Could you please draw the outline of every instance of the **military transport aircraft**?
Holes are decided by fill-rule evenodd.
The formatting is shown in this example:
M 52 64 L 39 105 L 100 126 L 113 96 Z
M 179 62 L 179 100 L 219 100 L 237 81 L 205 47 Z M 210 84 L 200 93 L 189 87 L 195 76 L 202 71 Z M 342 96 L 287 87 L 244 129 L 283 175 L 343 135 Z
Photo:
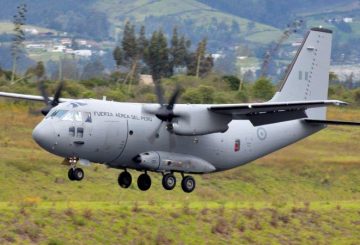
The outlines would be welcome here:
M 176 104 L 179 94 L 178 88 L 166 104 L 160 87 L 156 86 L 159 104 L 122 103 L 111 101 L 91 99 L 60 99 L 62 82 L 59 86 L 53 98 L 48 97 L 43 86 L 39 86 L 42 96 L 27 95 L 1 92 L 0 96 L 45 102 L 46 106 L 41 112 L 46 116 L 33 131 L 33 139 L 48 152 L 66 158 L 70 166 L 68 173 L 69 180 L 83 180 L 84 173 L 81 168 L 76 167 L 78 162 L 92 162 L 104 164 L 112 168 L 123 169 L 118 178 L 119 185 L 126 189 L 132 184 L 132 177 L 128 170 L 132 169 L 144 172 L 137 178 L 137 185 L 143 192 L 151 187 L 151 179 L 147 172 L 151 171 L 163 174 L 162 185 L 167 190 L 172 190 L 176 184 L 175 173 L 180 173 L 182 177 L 181 186 L 184 192 L 192 192 L 195 187 L 195 180 L 190 174 L 202 174 L 222 171 L 240 166 L 291 144 L 324 129 L 328 124 L 355 125 L 359 127 L 360 123 L 333 121 L 326 120 L 326 107 L 330 105 L 346 105 L 343 101 L 327 100 L 329 81 L 328 82 L 331 49 L 332 31 L 324 28 L 312 28 L 307 34 L 294 59 L 280 89 L 270 101 L 263 103 L 207 105 L 203 104 Z

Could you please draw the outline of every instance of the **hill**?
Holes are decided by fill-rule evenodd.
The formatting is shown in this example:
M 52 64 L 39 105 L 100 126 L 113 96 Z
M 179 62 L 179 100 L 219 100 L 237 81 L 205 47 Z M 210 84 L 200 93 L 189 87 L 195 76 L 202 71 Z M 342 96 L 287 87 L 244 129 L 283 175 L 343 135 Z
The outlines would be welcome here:
M 29 24 L 33 24 L 52 29 L 72 33 L 73 35 L 96 39 L 117 38 L 121 30 L 124 26 L 126 20 L 131 20 L 137 24 L 145 24 L 150 32 L 161 27 L 169 34 L 174 26 L 179 26 L 182 32 L 189 36 L 195 42 L 205 36 L 220 43 L 225 37 L 221 37 L 226 34 L 227 38 L 232 32 L 236 32 L 234 38 L 239 39 L 263 33 L 266 33 L 266 37 L 271 41 L 275 39 L 280 33 L 276 28 L 254 22 L 248 32 L 247 27 L 250 21 L 244 18 L 232 15 L 210 7 L 195 0 L 188 0 L 180 2 L 174 0 L 162 1 L 145 0 L 133 1 L 119 1 L 115 0 L 105 1 L 97 0 L 75 1 L 63 1 L 61 3 L 52 3 L 50 8 L 48 8 L 48 1 L 40 0 L 36 0 L 27 2 L 28 13 L 27 14 Z M 0 10 L 0 16 L 7 21 L 11 20 L 16 8 L 20 1 L 10 1 L 0 0 L 0 4 L 5 7 Z M 252 37 L 252 41 L 256 40 L 263 43 L 262 37 L 257 39 Z
M 28 113 L 29 107 L 25 104 L 0 101 L 0 110 L 3 114 L 0 118 L 0 212 L 0 243 L 84 244 L 109 243 L 147 243 L 167 244 L 177 242 L 189 244 L 204 243 L 215 244 L 294 243 L 316 243 L 357 244 L 360 239 L 359 215 L 360 201 L 360 160 L 359 149 L 360 133 L 359 129 L 346 127 L 331 127 L 307 139 L 248 165 L 226 172 L 196 177 L 199 187 L 190 195 L 182 192 L 179 187 L 170 192 L 162 189 L 160 175 L 152 174 L 154 182 L 152 188 L 147 192 L 141 192 L 134 185 L 128 190 L 120 189 L 117 185 L 118 170 L 108 169 L 101 165 L 93 165 L 85 169 L 86 177 L 82 182 L 71 182 L 66 179 L 67 167 L 60 164 L 62 159 L 53 156 L 40 149 L 31 139 L 32 128 L 43 118 Z M 356 120 L 360 118 L 359 108 L 330 108 L 329 118 L 348 120 Z M 134 179 L 139 174 L 134 172 Z
M 179 2 L 175 0 L 161 1 L 114 1 L 98 1 L 94 3 L 93 8 L 108 15 L 109 21 L 115 28 L 115 32 L 121 30 L 124 25 L 124 21 L 128 19 L 140 24 L 145 24 L 148 29 L 152 31 L 160 27 L 164 29 L 166 33 L 171 33 L 174 26 L 177 26 L 182 32 L 191 37 L 192 40 L 197 41 L 206 35 L 210 40 L 222 41 L 225 37 L 221 37 L 221 35 L 229 35 L 232 31 L 238 37 L 237 41 L 241 39 L 256 41 L 263 43 L 263 38 L 268 38 L 267 42 L 275 40 L 280 34 L 279 30 L 273 27 L 255 22 L 250 28 L 248 28 L 250 21 L 247 19 L 225 13 L 219 10 L 212 8 L 205 4 L 200 3 L 194 0 L 187 0 Z M 257 36 L 261 36 L 262 38 L 256 38 Z M 266 32 L 266 36 L 262 35 Z

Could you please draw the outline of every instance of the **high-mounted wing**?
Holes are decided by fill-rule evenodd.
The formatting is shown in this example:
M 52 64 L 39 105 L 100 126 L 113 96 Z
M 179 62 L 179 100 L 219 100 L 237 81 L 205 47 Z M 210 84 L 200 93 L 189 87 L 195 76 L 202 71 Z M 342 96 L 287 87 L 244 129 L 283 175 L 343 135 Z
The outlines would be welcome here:
M 1 92 L 0 93 L 0 97 L 4 97 L 17 99 L 21 99 L 35 101 L 39 101 L 43 102 L 44 100 L 43 96 L 31 95 L 15 93 Z M 61 98 L 60 97 L 59 102 L 63 103 L 64 102 L 71 101 L 74 99 Z M 51 100 L 54 98 L 50 97 L 48 98 Z
M 257 126 L 274 123 L 292 120 L 296 119 L 307 118 L 306 111 L 307 109 L 314 108 L 325 107 L 331 105 L 347 105 L 347 103 L 341 101 L 335 100 L 315 100 L 313 101 L 302 101 L 280 102 L 257 103 L 243 104 L 218 105 L 210 106 L 208 109 L 212 112 L 231 116 L 233 120 L 240 119 L 246 119 L 250 121 L 254 126 Z

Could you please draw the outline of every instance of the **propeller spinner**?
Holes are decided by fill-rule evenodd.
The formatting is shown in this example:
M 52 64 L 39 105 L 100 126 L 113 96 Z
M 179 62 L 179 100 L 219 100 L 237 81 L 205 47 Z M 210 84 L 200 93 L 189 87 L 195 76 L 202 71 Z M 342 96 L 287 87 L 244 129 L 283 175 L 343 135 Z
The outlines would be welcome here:
M 181 92 L 180 86 L 177 86 L 175 90 L 169 100 L 168 104 L 165 104 L 164 101 L 163 91 L 159 82 L 155 83 L 155 90 L 158 101 L 160 107 L 156 108 L 143 107 L 143 111 L 146 113 L 154 115 L 159 119 L 161 120 L 161 122 L 155 131 L 152 135 L 149 140 L 152 142 L 157 138 L 159 137 L 159 132 L 163 123 L 166 122 L 166 127 L 169 132 L 173 129 L 172 122 L 174 118 L 180 117 L 181 116 L 174 113 L 174 108 L 179 97 Z

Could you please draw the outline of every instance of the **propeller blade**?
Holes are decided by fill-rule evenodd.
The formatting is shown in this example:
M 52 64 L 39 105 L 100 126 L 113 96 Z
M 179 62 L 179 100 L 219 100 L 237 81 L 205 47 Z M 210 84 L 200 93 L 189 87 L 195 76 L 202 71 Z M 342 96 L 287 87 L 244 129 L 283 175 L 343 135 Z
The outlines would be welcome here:
M 155 92 L 158 99 L 158 102 L 161 106 L 162 107 L 164 103 L 163 91 L 159 81 L 156 81 L 155 84 Z
M 179 85 L 177 85 L 175 90 L 169 101 L 168 106 L 167 104 L 167 109 L 172 111 L 176 102 L 178 99 L 181 92 L 181 89 Z
M 44 103 L 47 105 L 49 104 L 50 100 L 46 91 L 44 83 L 41 79 L 38 83 L 38 88 L 41 94 L 44 99 Z
M 59 103 L 59 99 L 61 95 L 62 90 L 64 85 L 64 81 L 62 80 L 58 86 L 55 92 L 54 97 L 51 103 L 52 106 L 54 107 L 58 105 Z
M 159 135 L 161 128 L 163 124 L 163 121 L 161 121 L 159 125 L 156 129 L 148 138 L 148 139 L 150 143 L 154 143 L 156 139 L 157 137 L 158 139 L 160 135 Z

